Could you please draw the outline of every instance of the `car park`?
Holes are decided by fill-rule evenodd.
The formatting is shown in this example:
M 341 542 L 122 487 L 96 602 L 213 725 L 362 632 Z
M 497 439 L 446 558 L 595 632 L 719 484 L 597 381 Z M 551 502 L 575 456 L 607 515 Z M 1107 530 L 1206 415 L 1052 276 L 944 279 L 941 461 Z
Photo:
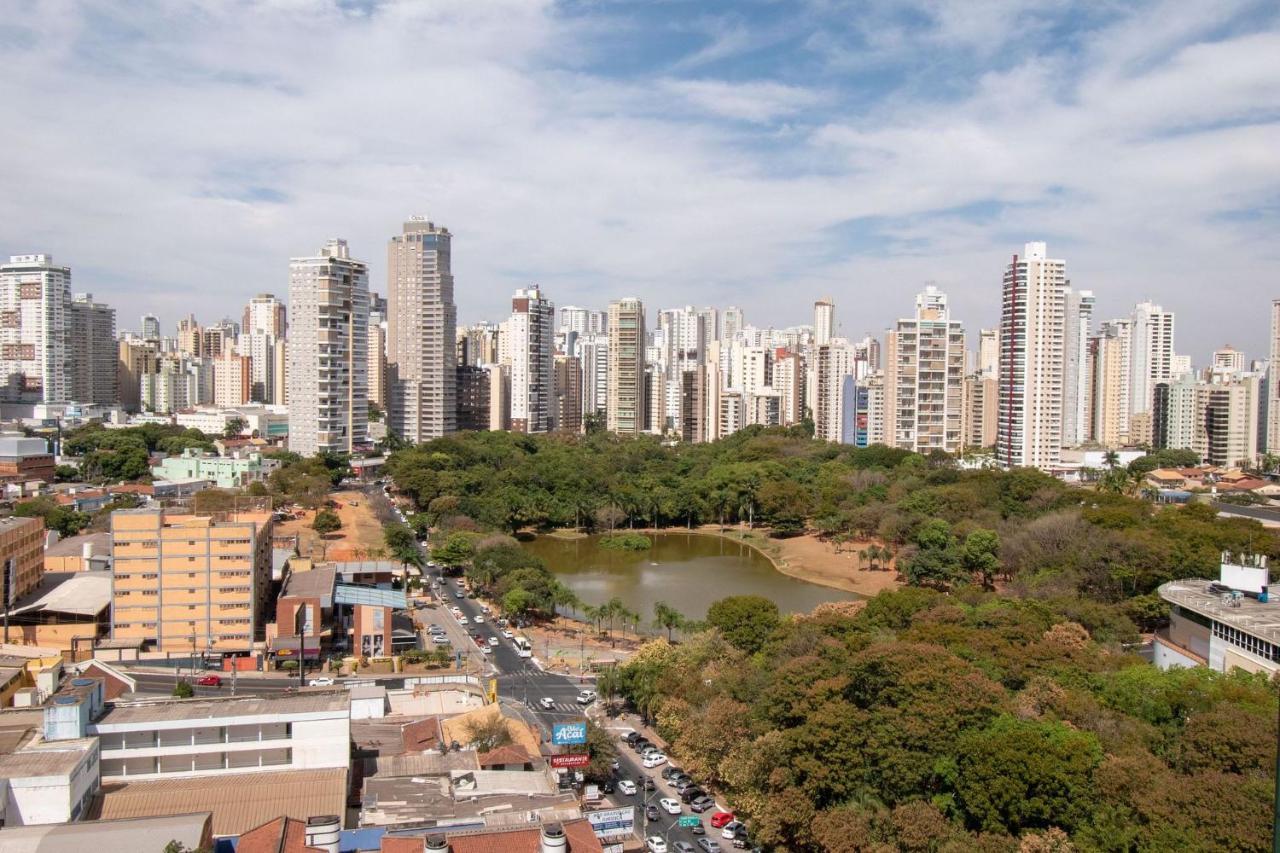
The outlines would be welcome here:
M 645 768 L 651 768 L 659 766 L 666 762 L 666 756 L 661 753 L 650 753 L 644 757 L 642 763 Z
M 632 780 L 621 780 L 618 784 L 618 791 L 625 795 L 631 796 L 637 794 L 637 786 Z
M 222 682 L 220 676 L 213 674 L 207 674 L 196 679 L 195 683 L 200 686 L 204 686 L 221 687 Z
M 715 807 L 715 801 L 711 797 L 703 795 L 694 799 L 690 803 L 691 812 L 702 813 Z
M 666 843 L 662 837 L 654 835 L 647 838 L 646 845 L 648 853 L 668 853 L 668 849 Z
M 720 811 L 715 814 L 711 817 L 710 822 L 713 828 L 722 828 L 731 823 L 736 819 L 732 812 Z
M 323 676 L 325 677 L 319 677 L 309 680 L 308 685 L 314 687 L 323 687 L 332 686 L 335 684 L 335 680 L 331 677 Z
M 720 847 L 717 841 L 706 838 L 700 838 L 697 843 L 698 848 L 705 853 L 719 853 Z
M 577 696 L 577 702 L 584 705 L 589 704 L 595 700 L 597 695 L 595 691 L 587 689 L 584 689 L 579 692 Z
M 672 798 L 664 798 L 659 801 L 659 805 L 669 814 L 674 815 L 678 815 L 682 813 L 682 805 L 680 801 Z

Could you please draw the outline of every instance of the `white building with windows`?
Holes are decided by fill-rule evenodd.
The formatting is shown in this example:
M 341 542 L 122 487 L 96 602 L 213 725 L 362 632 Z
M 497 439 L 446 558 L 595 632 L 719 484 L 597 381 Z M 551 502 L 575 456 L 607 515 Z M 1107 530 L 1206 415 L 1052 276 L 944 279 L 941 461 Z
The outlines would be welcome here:
M 1205 665 L 1218 672 L 1229 672 L 1235 668 L 1272 675 L 1280 671 L 1280 602 L 1271 597 L 1266 556 L 1234 555 L 1223 553 L 1219 581 L 1196 579 L 1169 582 L 1159 588 L 1158 593 L 1171 607 L 1169 627 L 1155 634 L 1154 661 L 1160 668 Z

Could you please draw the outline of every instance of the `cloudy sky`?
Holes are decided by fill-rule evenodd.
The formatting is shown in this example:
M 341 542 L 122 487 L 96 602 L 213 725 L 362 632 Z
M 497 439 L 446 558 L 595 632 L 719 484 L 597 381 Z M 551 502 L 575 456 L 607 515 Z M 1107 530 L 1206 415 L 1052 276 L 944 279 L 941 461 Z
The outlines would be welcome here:
M 1201 363 L 1224 341 L 1264 357 L 1268 302 L 1280 292 L 1280 8 L 1274 1 L 1142 2 L 1115 0 L 424 0 L 420 2 L 173 0 L 8 0 L 0 24 L 0 96 L 5 118 L 0 160 L 0 253 L 48 252 L 73 267 L 74 285 L 116 305 L 121 328 L 136 328 L 142 311 L 160 313 L 166 328 L 188 310 L 207 320 L 233 315 L 254 292 L 287 293 L 287 258 L 313 252 L 332 236 L 346 237 L 384 290 L 386 238 L 411 214 L 425 214 L 454 231 L 454 267 L 461 321 L 502 317 L 514 288 L 538 281 L 557 304 L 604 306 L 610 298 L 637 294 L 652 309 L 685 304 L 738 304 L 756 325 L 808 323 L 813 299 L 831 294 L 843 332 L 858 337 L 908 312 L 924 281 L 939 284 L 970 331 L 996 322 L 1002 265 L 1027 240 L 1046 240 L 1077 286 L 1095 290 L 1102 320 L 1149 296 L 1178 312 L 1178 348 Z

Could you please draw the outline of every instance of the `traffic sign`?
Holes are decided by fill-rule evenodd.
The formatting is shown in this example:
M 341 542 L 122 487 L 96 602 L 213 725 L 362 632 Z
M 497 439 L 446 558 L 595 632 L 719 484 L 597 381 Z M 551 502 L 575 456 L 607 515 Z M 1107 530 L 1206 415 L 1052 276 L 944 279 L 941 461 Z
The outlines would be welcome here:
M 688 815 L 679 817 L 678 825 L 681 827 L 693 827 L 699 825 L 701 822 L 701 818 L 696 815 Z

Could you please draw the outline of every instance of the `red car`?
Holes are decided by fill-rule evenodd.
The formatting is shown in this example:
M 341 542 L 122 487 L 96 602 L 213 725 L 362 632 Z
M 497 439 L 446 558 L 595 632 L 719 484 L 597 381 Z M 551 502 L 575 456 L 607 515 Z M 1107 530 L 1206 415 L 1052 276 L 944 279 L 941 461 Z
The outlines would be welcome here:
M 711 816 L 710 821 L 711 826 L 718 829 L 733 821 L 735 816 L 732 812 L 719 811 Z
M 219 675 L 209 674 L 200 677 L 196 679 L 195 684 L 202 686 L 221 687 L 222 681 Z

